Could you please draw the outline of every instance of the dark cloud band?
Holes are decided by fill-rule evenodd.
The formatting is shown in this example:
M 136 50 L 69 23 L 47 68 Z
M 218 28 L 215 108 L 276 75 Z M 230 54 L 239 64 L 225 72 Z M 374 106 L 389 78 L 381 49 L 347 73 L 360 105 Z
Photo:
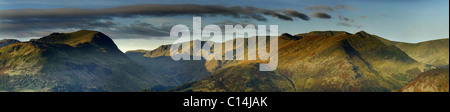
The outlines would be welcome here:
M 297 11 L 291 10 L 287 9 L 289 10 L 284 10 L 284 12 L 285 14 L 290 16 L 299 18 L 306 21 L 310 20 L 310 18 L 305 14 Z
M 307 10 L 322 11 L 329 11 L 344 10 L 353 10 L 358 9 L 354 7 L 349 5 L 337 5 L 333 7 L 329 6 L 316 5 L 314 6 L 309 6 L 304 8 Z
M 329 6 L 309 6 L 304 9 L 310 10 L 321 11 L 334 11 L 335 9 Z
M 236 18 L 241 18 L 250 19 L 258 21 L 267 21 L 267 17 L 272 17 L 287 21 L 292 21 L 296 18 L 303 20 L 309 20 L 309 17 L 304 14 L 294 10 L 286 9 L 278 9 L 276 10 L 260 8 L 248 6 L 233 6 L 229 7 L 220 5 L 179 4 L 144 4 L 142 5 L 135 5 L 114 7 L 110 8 L 96 9 L 66 8 L 44 9 L 24 9 L 0 10 L 0 32 L 4 35 L 18 35 L 17 32 L 30 32 L 38 30 L 65 29 L 108 29 L 112 28 L 117 29 L 124 29 L 121 31 L 128 31 L 139 34 L 144 34 L 147 36 L 161 36 L 167 32 L 151 25 L 152 24 L 136 23 L 128 25 L 121 25 L 111 22 L 115 18 L 132 18 L 145 16 L 156 17 L 183 16 L 187 15 L 200 16 L 217 16 L 215 15 L 230 16 Z M 146 33 L 139 30 L 141 28 L 152 33 Z M 130 31 L 133 29 L 139 31 Z
M 323 19 L 331 19 L 331 16 L 324 12 L 320 11 L 317 11 L 310 14 L 312 15 L 310 16 Z
M 187 4 L 148 4 L 144 5 L 123 6 L 110 8 L 100 9 L 87 9 L 67 8 L 45 9 L 26 9 L 4 10 L 0 11 L 0 20 L 10 20 L 14 21 L 25 20 L 42 20 L 65 19 L 109 19 L 115 17 L 121 17 L 128 18 L 126 17 L 147 16 L 167 16 L 190 15 L 219 15 L 230 16 L 239 18 L 242 17 L 254 19 L 260 21 L 264 21 L 268 20 L 262 15 L 272 16 L 284 20 L 292 20 L 292 16 L 285 15 L 279 11 L 275 10 L 259 8 L 248 6 L 243 7 L 239 6 L 227 7 L 219 5 L 209 5 Z M 291 10 L 288 12 L 300 13 L 296 11 Z M 286 8 L 281 10 L 287 10 Z

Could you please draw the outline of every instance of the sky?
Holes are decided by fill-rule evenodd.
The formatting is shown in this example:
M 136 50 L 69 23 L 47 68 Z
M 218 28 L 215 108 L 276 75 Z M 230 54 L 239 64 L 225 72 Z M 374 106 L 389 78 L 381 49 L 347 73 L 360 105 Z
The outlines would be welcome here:
M 152 50 L 163 44 L 171 44 L 176 38 L 169 36 L 170 29 L 177 24 L 183 24 L 192 28 L 193 17 L 202 17 L 202 26 L 214 24 L 219 26 L 241 24 L 245 26 L 249 24 L 258 25 L 278 25 L 279 34 L 284 33 L 296 34 L 314 31 L 324 31 L 329 30 L 344 31 L 355 33 L 362 30 L 391 40 L 412 43 L 445 38 L 449 38 L 449 0 L 443 0 L 244 0 L 224 0 L 220 1 L 210 0 L 100 0 L 93 1 L 89 0 L 0 0 L 0 39 L 17 39 L 23 41 L 48 35 L 53 32 L 71 32 L 83 29 L 100 31 L 111 37 L 122 51 L 141 49 Z

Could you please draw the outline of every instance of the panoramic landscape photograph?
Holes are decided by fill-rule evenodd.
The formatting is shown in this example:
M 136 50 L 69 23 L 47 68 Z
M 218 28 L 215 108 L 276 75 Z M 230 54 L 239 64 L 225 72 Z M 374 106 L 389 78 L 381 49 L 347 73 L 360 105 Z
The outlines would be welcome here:
M 244 0 L 226 0 L 220 1 L 204 0 L 52 0 L 0 0 L 0 92 L 396 92 L 449 92 L 449 0 Z

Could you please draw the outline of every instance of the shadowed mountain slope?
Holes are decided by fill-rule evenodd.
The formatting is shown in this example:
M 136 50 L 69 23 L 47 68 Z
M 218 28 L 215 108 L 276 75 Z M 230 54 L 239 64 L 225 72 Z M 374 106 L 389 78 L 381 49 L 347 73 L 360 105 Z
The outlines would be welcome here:
M 54 33 L 39 39 L 33 39 L 27 42 L 14 43 L 1 48 L 0 51 L 0 91 L 135 91 L 154 86 L 161 83 L 158 82 L 159 76 L 152 73 L 128 58 L 125 54 L 121 52 L 110 38 L 102 33 L 96 31 L 82 30 L 71 33 Z

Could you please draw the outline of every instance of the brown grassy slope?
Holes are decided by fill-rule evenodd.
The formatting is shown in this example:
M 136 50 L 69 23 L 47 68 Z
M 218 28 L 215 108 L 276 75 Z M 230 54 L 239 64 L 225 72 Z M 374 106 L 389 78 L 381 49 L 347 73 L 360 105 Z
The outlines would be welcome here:
M 80 31 L 69 33 L 53 33 L 48 36 L 43 37 L 33 41 L 43 42 L 41 43 L 58 44 L 64 44 L 72 46 L 75 46 L 82 43 L 89 43 L 93 42 L 93 38 L 97 38 L 101 37 L 101 32 L 96 31 L 84 30 L 80 30 Z
M 204 79 L 200 80 L 193 84 L 191 90 L 196 91 L 219 92 L 225 92 L 229 91 L 238 92 L 259 92 L 263 91 L 268 92 L 294 92 L 296 91 L 293 84 L 290 81 L 290 80 L 283 76 L 277 71 L 263 72 L 259 71 L 259 64 L 252 62 L 245 62 L 237 65 L 224 68 L 220 69 Z
M 14 43 L 0 48 L 0 75 L 4 75 L 6 74 L 11 75 L 30 74 L 34 74 L 38 72 L 42 67 L 43 61 L 44 63 L 45 58 L 42 57 L 42 52 L 44 51 L 40 48 L 39 48 L 37 44 L 29 42 L 25 42 L 21 43 Z
M 449 68 L 447 67 L 445 68 L 439 68 L 431 70 L 425 72 L 420 74 L 419 76 L 409 83 L 399 91 L 404 92 L 449 92 Z

